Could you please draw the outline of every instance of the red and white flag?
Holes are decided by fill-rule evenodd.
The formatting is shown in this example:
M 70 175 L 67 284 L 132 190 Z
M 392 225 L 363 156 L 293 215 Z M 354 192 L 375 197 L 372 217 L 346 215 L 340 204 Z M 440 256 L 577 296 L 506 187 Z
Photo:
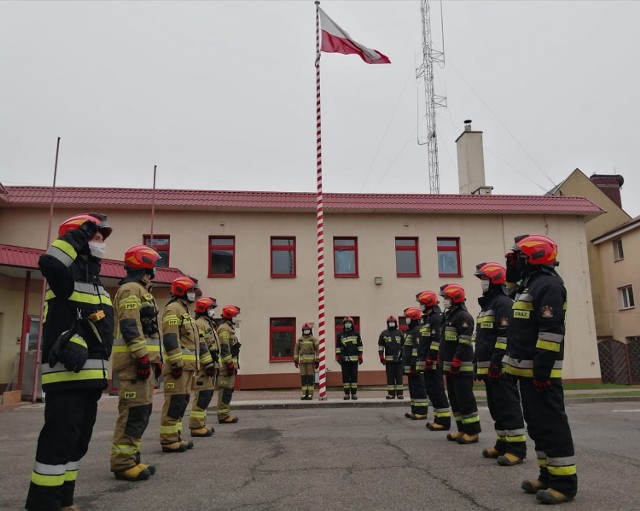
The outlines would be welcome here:
M 321 36 L 321 51 L 332 53 L 353 54 L 359 55 L 367 64 L 387 64 L 391 63 L 388 57 L 376 50 L 368 48 L 358 43 L 351 38 L 348 33 L 331 20 L 321 8 L 318 8 L 320 18 Z

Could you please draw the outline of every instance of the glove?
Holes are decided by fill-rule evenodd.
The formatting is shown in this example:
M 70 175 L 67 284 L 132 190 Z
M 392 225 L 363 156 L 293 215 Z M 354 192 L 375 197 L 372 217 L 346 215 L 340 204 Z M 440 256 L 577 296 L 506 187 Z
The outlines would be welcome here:
M 502 377 L 502 370 L 503 368 L 501 363 L 491 362 L 488 369 L 488 377 L 493 381 L 497 381 L 501 379 Z
M 236 370 L 235 365 L 233 361 L 229 361 L 227 364 L 227 368 L 226 369 L 227 375 L 231 376 L 235 374 Z
M 52 353 L 49 360 L 49 364 L 53 367 L 57 361 L 60 361 L 68 371 L 79 373 L 83 367 L 88 357 L 88 351 L 86 343 L 83 338 L 77 335 L 72 335 L 65 343 L 63 337 L 66 333 L 59 338 L 63 343 L 56 354 Z M 51 364 L 51 363 L 53 358 L 55 363 Z
M 427 357 L 425 361 L 425 370 L 430 371 L 434 370 L 435 369 L 434 366 L 435 361 L 433 358 Z
M 175 379 L 180 379 L 183 373 L 183 368 L 182 366 L 172 365 L 171 370 L 171 376 Z
M 163 368 L 163 364 L 161 363 L 159 363 L 154 366 L 154 374 L 157 381 L 160 377 L 162 373 Z
M 205 372 L 205 374 L 209 377 L 214 377 L 215 375 L 215 366 L 212 362 L 212 364 L 210 364 L 204 368 Z
M 386 361 L 383 354 L 379 354 L 379 358 L 380 362 L 382 365 L 386 365 Z
M 319 361 L 316 361 L 314 364 L 314 368 L 317 369 L 319 368 Z
M 360 365 L 364 362 L 363 361 L 362 355 L 358 355 L 358 365 Z
M 459 376 L 460 374 L 460 369 L 462 361 L 458 358 L 454 357 L 451 363 L 450 370 L 449 372 L 450 376 Z
M 299 368 L 299 362 L 298 360 L 294 360 L 294 364 L 296 368 Z
M 550 389 L 551 387 L 551 381 L 550 379 L 542 380 L 534 378 L 533 383 L 534 387 L 537 392 L 543 392 Z
M 518 267 L 518 255 L 512 251 L 510 251 L 505 254 L 506 264 L 506 280 L 509 282 L 518 282 L 521 278 L 521 276 Z
M 151 373 L 151 366 L 148 354 L 141 357 L 136 359 L 136 371 L 138 380 L 146 381 L 150 377 Z

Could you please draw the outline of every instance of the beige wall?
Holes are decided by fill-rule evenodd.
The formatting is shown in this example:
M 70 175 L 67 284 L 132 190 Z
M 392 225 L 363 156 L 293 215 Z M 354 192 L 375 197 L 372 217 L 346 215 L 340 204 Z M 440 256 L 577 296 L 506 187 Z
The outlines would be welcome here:
M 438 291 L 440 285 L 450 281 L 460 282 L 467 290 L 469 308 L 474 317 L 479 309 L 476 298 L 480 295 L 479 282 L 473 275 L 477 263 L 492 260 L 503 261 L 505 251 L 512 246 L 514 235 L 535 232 L 547 234 L 559 242 L 561 264 L 559 271 L 565 280 L 569 293 L 569 306 L 565 378 L 600 378 L 590 287 L 583 218 L 570 216 L 490 215 L 327 214 L 325 220 L 326 307 L 328 369 L 336 372 L 340 369 L 333 359 L 333 317 L 347 314 L 360 316 L 365 350 L 364 370 L 381 370 L 376 353 L 378 336 L 389 314 L 400 315 L 405 307 L 415 305 L 415 293 L 428 288 Z M 242 374 L 295 373 L 292 363 L 269 363 L 269 317 L 296 317 L 298 331 L 304 321 L 317 321 L 316 272 L 316 231 L 315 214 L 179 211 L 156 211 L 154 233 L 171 235 L 170 265 L 199 278 L 204 294 L 216 297 L 220 305 L 231 303 L 241 306 Z M 4 243 L 36 247 L 44 246 L 47 210 L 0 210 L 0 234 Z M 149 231 L 149 215 L 146 211 L 107 211 L 114 233 L 108 240 L 107 257 L 116 258 L 129 246 L 142 241 L 142 234 Z M 234 235 L 236 240 L 236 278 L 207 279 L 207 247 L 209 235 Z M 270 277 L 270 236 L 296 236 L 297 277 L 293 279 L 274 279 Z M 334 279 L 332 241 L 333 236 L 358 236 L 359 279 Z M 397 278 L 395 272 L 394 237 L 415 236 L 419 238 L 421 278 Z M 437 276 L 436 237 L 460 237 L 463 277 L 459 279 L 442 279 Z M 56 224 L 76 212 L 56 212 Z M 382 277 L 383 285 L 375 286 L 373 277 Z M 3 334 L 2 345 L 8 342 Z

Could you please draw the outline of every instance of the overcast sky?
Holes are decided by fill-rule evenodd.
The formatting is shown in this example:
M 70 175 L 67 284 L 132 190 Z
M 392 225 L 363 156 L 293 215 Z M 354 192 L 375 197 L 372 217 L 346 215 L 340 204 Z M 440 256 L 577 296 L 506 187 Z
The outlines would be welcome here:
M 57 136 L 62 138 L 58 177 L 59 186 L 152 187 L 153 164 L 158 164 L 158 188 L 315 191 L 315 7 L 313 1 L 233 1 L 199 2 L 0 2 L 0 182 L 6 185 L 51 185 Z M 483 130 L 487 184 L 498 194 L 541 194 L 579 168 L 585 173 L 618 173 L 624 176 L 623 207 L 633 216 L 640 215 L 638 153 L 640 58 L 640 1 L 601 1 L 445 1 L 442 5 L 446 66 L 436 69 L 436 92 L 447 96 L 448 109 L 438 110 L 441 193 L 458 193 L 455 139 L 462 132 L 464 119 L 473 119 L 473 130 Z M 358 42 L 387 54 L 392 65 L 367 65 L 355 55 L 321 54 L 324 182 L 326 192 L 429 193 L 426 147 L 417 145 L 417 137 L 425 138 L 424 122 L 417 123 L 424 106 L 414 72 L 421 59 L 420 1 L 341 1 L 322 1 L 324 11 Z M 431 2 L 434 43 L 441 48 L 440 2 Z

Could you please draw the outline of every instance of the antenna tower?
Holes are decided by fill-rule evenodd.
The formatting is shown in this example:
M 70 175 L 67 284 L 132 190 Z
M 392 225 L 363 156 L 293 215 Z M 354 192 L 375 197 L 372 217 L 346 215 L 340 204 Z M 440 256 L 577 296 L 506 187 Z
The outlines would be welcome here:
M 440 190 L 437 138 L 436 123 L 436 107 L 446 107 L 446 96 L 435 95 L 434 84 L 434 63 L 439 64 L 442 68 L 445 64 L 444 45 L 444 34 L 442 35 L 443 39 L 442 51 L 434 49 L 432 42 L 432 35 L 430 17 L 429 0 L 421 0 L 422 38 L 422 62 L 416 70 L 416 78 L 418 83 L 422 82 L 424 90 L 424 99 L 426 106 L 425 118 L 427 126 L 427 135 L 425 141 L 421 141 L 418 134 L 418 145 L 427 145 L 428 155 L 429 191 L 433 194 L 439 194 Z

